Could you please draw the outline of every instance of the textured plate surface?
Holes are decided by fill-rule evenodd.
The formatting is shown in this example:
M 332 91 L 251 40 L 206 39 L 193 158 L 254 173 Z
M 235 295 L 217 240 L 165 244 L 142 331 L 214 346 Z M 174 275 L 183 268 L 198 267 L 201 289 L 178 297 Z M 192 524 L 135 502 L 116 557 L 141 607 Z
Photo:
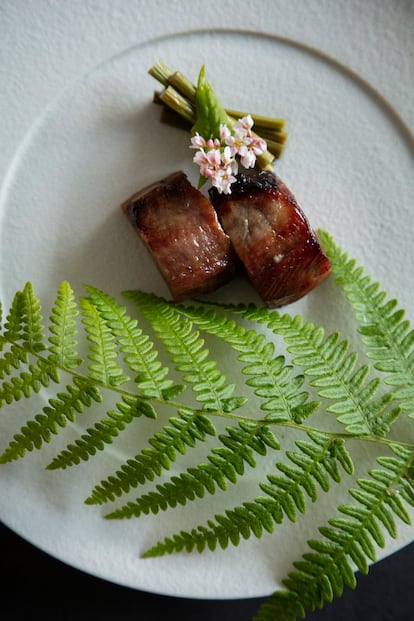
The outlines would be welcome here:
M 262 114 L 286 117 L 290 141 L 276 170 L 295 194 L 313 226 L 328 229 L 340 245 L 359 261 L 414 316 L 412 281 L 412 209 L 414 192 L 412 136 L 394 109 L 376 90 L 346 67 L 312 48 L 287 39 L 248 32 L 224 30 L 220 32 L 192 31 L 153 40 L 129 49 L 103 63 L 71 86 L 47 108 L 25 137 L 9 169 L 0 196 L 0 295 L 6 305 L 15 291 L 31 280 L 47 311 L 60 281 L 67 278 L 79 294 L 85 282 L 117 296 L 125 288 L 139 288 L 169 295 L 160 276 L 121 213 L 118 205 L 136 189 L 177 169 L 184 169 L 195 183 L 197 177 L 186 134 L 159 124 L 159 109 L 150 102 L 156 84 L 146 71 L 159 58 L 196 80 L 199 67 L 206 62 L 207 75 L 226 106 L 244 108 Z M 1 467 L 1 520 L 56 557 L 84 570 L 122 584 L 154 592 L 191 597 L 244 597 L 265 595 L 274 590 L 304 548 L 304 543 L 332 512 L 342 495 L 322 501 L 317 511 L 296 525 L 285 523 L 275 535 L 249 541 L 229 551 L 142 561 L 138 555 L 158 537 L 205 522 L 208 517 L 259 493 L 257 482 L 263 470 L 252 473 L 224 498 L 220 494 L 187 510 L 186 506 L 160 516 L 125 522 L 103 521 L 101 508 L 82 505 L 92 486 L 135 451 L 152 429 L 135 427 L 127 438 L 120 438 L 107 453 L 68 472 L 45 472 L 42 466 L 91 422 L 82 419 L 43 452 L 32 454 L 21 462 Z M 331 281 L 289 309 L 328 327 L 346 330 L 349 318 Z M 20 402 L 13 415 L 7 414 L 0 419 L 2 449 L 32 411 Z M 230 284 L 212 297 L 224 301 L 253 299 L 251 290 Z M 216 58 L 233 59 L 231 73 L 224 63 L 206 61 L 212 48 Z M 390 543 L 384 554 L 412 537 L 403 528 L 398 543 Z M 376 452 L 363 451 L 360 458 L 372 464 Z M 177 473 L 187 462 L 180 460 L 174 467 Z

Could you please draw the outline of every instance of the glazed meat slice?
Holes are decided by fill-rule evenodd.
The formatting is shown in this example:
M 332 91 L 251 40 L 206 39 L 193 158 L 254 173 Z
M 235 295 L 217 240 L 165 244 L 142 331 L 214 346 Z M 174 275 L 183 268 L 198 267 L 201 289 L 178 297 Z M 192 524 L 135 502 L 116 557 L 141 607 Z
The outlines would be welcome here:
M 252 283 L 267 306 L 278 307 L 294 302 L 306 294 L 325 279 L 330 271 L 330 264 L 297 201 L 285 184 L 272 173 L 266 171 L 250 174 L 239 174 L 237 180 L 232 186 L 232 194 L 220 194 L 214 187 L 209 191 L 210 197 L 225 231 L 229 236 L 237 254 L 243 264 Z
M 146 187 L 129 198 L 121 206 L 126 215 L 154 258 L 171 292 L 173 299 L 177 301 L 212 291 L 226 282 L 233 276 L 235 269 L 235 257 L 229 237 L 224 233 L 213 207 L 206 197 L 190 183 L 183 172 L 178 171 L 161 180 Z

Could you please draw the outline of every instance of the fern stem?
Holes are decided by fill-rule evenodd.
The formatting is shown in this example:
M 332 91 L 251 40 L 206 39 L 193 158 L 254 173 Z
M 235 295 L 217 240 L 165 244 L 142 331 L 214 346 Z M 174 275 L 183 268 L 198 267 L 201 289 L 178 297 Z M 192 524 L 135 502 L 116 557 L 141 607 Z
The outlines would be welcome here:
M 365 442 L 365 441 L 390 447 L 394 445 L 397 445 L 411 450 L 414 449 L 414 443 L 411 442 L 397 441 L 393 439 L 370 434 L 355 434 L 343 432 L 332 432 L 301 424 L 296 424 L 290 421 L 282 421 L 282 422 L 273 423 L 278 426 L 288 427 L 292 429 L 299 430 L 308 433 L 316 432 L 317 433 L 322 433 L 333 439 L 353 440 Z M 272 423 L 266 420 L 266 424 L 271 425 Z M 257 423 L 257 419 L 254 419 Z
M 390 446 L 394 444 L 410 449 L 414 447 L 414 443 L 410 442 L 398 441 L 384 437 L 370 434 L 358 434 L 334 432 L 323 430 L 310 426 L 285 420 L 272 421 L 271 419 L 263 418 L 256 418 L 225 411 L 221 409 L 215 410 L 208 410 L 208 415 L 238 422 L 265 424 L 270 426 L 287 427 L 294 430 L 304 432 L 320 432 L 325 433 L 328 437 L 349 440 L 365 441 Z M 71 375 L 72 377 L 84 382 L 87 379 L 90 384 L 96 387 L 110 391 L 126 398 L 134 398 L 138 397 L 137 393 L 131 391 L 121 387 L 112 385 L 97 379 L 93 379 L 79 372 L 60 364 L 51 364 L 49 360 L 38 352 L 34 351 L 30 354 L 47 367 L 49 366 L 60 371 Z M 187 406 L 177 401 L 155 397 L 151 397 L 151 403 L 160 406 L 167 406 L 173 409 L 178 410 Z M 14 341 L 10 341 L 10 344 L 23 353 L 28 351 L 25 347 Z
M 370 434 L 355 434 L 344 432 L 334 432 L 299 423 L 284 420 L 272 421 L 271 419 L 250 417 L 221 411 L 208 411 L 209 415 L 227 418 L 235 421 L 259 424 L 265 424 L 269 426 L 286 427 L 298 431 L 306 433 L 322 433 L 333 439 L 338 439 L 364 441 L 387 446 L 397 445 L 409 449 L 414 449 L 414 442 L 397 441 L 393 439 Z
M 283 420 L 273 421 L 270 419 L 260 419 L 249 416 L 245 416 L 232 412 L 225 411 L 222 409 L 208 410 L 208 415 L 216 417 L 223 418 L 236 422 L 261 423 L 271 426 L 287 427 L 298 431 L 307 432 L 321 432 L 326 434 L 333 438 L 364 441 L 390 446 L 394 444 L 411 449 L 414 445 L 412 442 L 397 441 L 393 439 L 370 434 L 359 434 L 331 432 L 291 421 Z M 110 391 L 126 398 L 134 398 L 138 397 L 137 393 L 128 390 L 119 386 L 115 386 L 99 380 L 91 378 L 81 373 L 63 365 L 55 363 L 51 364 L 47 357 L 36 351 L 31 351 L 30 354 L 46 367 L 52 367 L 57 370 L 66 373 L 83 382 L 87 379 L 93 386 Z M 151 397 L 151 403 L 161 406 L 167 406 L 177 410 L 188 406 L 174 400 L 164 399 L 157 397 Z M 27 352 L 27 348 L 15 341 L 7 339 L 9 343 L 23 354 Z

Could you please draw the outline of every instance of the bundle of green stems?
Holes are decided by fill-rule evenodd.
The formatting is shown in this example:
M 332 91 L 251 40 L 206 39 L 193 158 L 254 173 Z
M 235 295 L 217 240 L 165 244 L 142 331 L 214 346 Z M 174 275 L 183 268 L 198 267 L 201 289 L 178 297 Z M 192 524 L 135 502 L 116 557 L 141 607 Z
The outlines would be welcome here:
M 163 105 L 161 117 L 162 122 L 189 130 L 194 124 L 196 120 L 195 102 L 196 94 L 196 86 L 184 75 L 178 71 L 172 71 L 163 62 L 159 61 L 149 69 L 148 73 L 163 85 L 163 90 L 154 92 L 154 102 Z M 263 169 L 271 169 L 273 161 L 281 156 L 288 134 L 284 131 L 286 120 L 257 115 L 250 113 L 254 123 L 255 133 L 267 142 L 267 150 L 257 158 L 258 166 Z M 224 109 L 232 124 L 249 113 L 232 109 Z

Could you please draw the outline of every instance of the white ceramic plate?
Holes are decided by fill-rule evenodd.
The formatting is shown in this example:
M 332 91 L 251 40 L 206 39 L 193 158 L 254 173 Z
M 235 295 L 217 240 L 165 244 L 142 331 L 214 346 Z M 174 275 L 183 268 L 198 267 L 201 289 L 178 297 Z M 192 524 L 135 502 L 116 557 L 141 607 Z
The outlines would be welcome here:
M 11 165 L 0 195 L 0 294 L 6 307 L 15 291 L 31 280 L 47 312 L 60 282 L 67 278 L 79 294 L 85 282 L 118 296 L 123 289 L 139 288 L 169 295 L 160 276 L 118 206 L 134 191 L 174 170 L 183 169 L 195 183 L 197 177 L 186 133 L 159 124 L 159 108 L 150 102 L 156 83 L 146 72 L 159 58 L 195 80 L 201 65 L 206 62 L 207 75 L 226 106 L 288 118 L 288 146 L 276 170 L 294 192 L 314 227 L 325 227 L 345 250 L 358 259 L 389 293 L 397 296 L 412 320 L 414 313 L 412 290 L 412 206 L 414 197 L 413 138 L 390 104 L 370 86 L 344 66 L 297 42 L 247 32 L 233 31 L 211 32 L 195 31 L 150 41 L 106 61 L 74 84 L 46 109 L 23 141 Z M 90 573 L 127 586 L 175 596 L 230 598 L 261 596 L 274 591 L 304 549 L 306 541 L 332 513 L 342 494 L 322 500 L 317 511 L 295 525 L 287 522 L 272 535 L 250 540 L 233 549 L 143 561 L 138 555 L 161 536 L 204 523 L 208 517 L 259 493 L 257 483 L 264 470 L 249 474 L 225 498 L 220 493 L 202 503 L 134 521 L 105 521 L 102 516 L 108 509 L 83 505 L 93 485 L 115 469 L 142 444 L 153 428 L 134 426 L 105 453 L 69 471 L 47 473 L 43 468 L 58 451 L 91 423 L 86 414 L 61 434 L 46 450 L 32 453 L 22 461 L 0 467 L 1 519 L 18 533 L 61 560 Z M 313 293 L 288 309 L 332 328 L 348 329 L 348 314 L 330 280 Z M 32 413 L 32 405 L 21 402 L 0 416 L 1 449 Z M 220 300 L 251 299 L 251 290 L 230 285 L 214 295 Z M 401 526 L 399 541 L 389 543 L 379 558 L 412 539 L 410 530 Z M 366 468 L 374 463 L 375 452 L 362 448 L 359 456 Z M 174 472 L 184 468 L 185 460 L 177 461 Z

